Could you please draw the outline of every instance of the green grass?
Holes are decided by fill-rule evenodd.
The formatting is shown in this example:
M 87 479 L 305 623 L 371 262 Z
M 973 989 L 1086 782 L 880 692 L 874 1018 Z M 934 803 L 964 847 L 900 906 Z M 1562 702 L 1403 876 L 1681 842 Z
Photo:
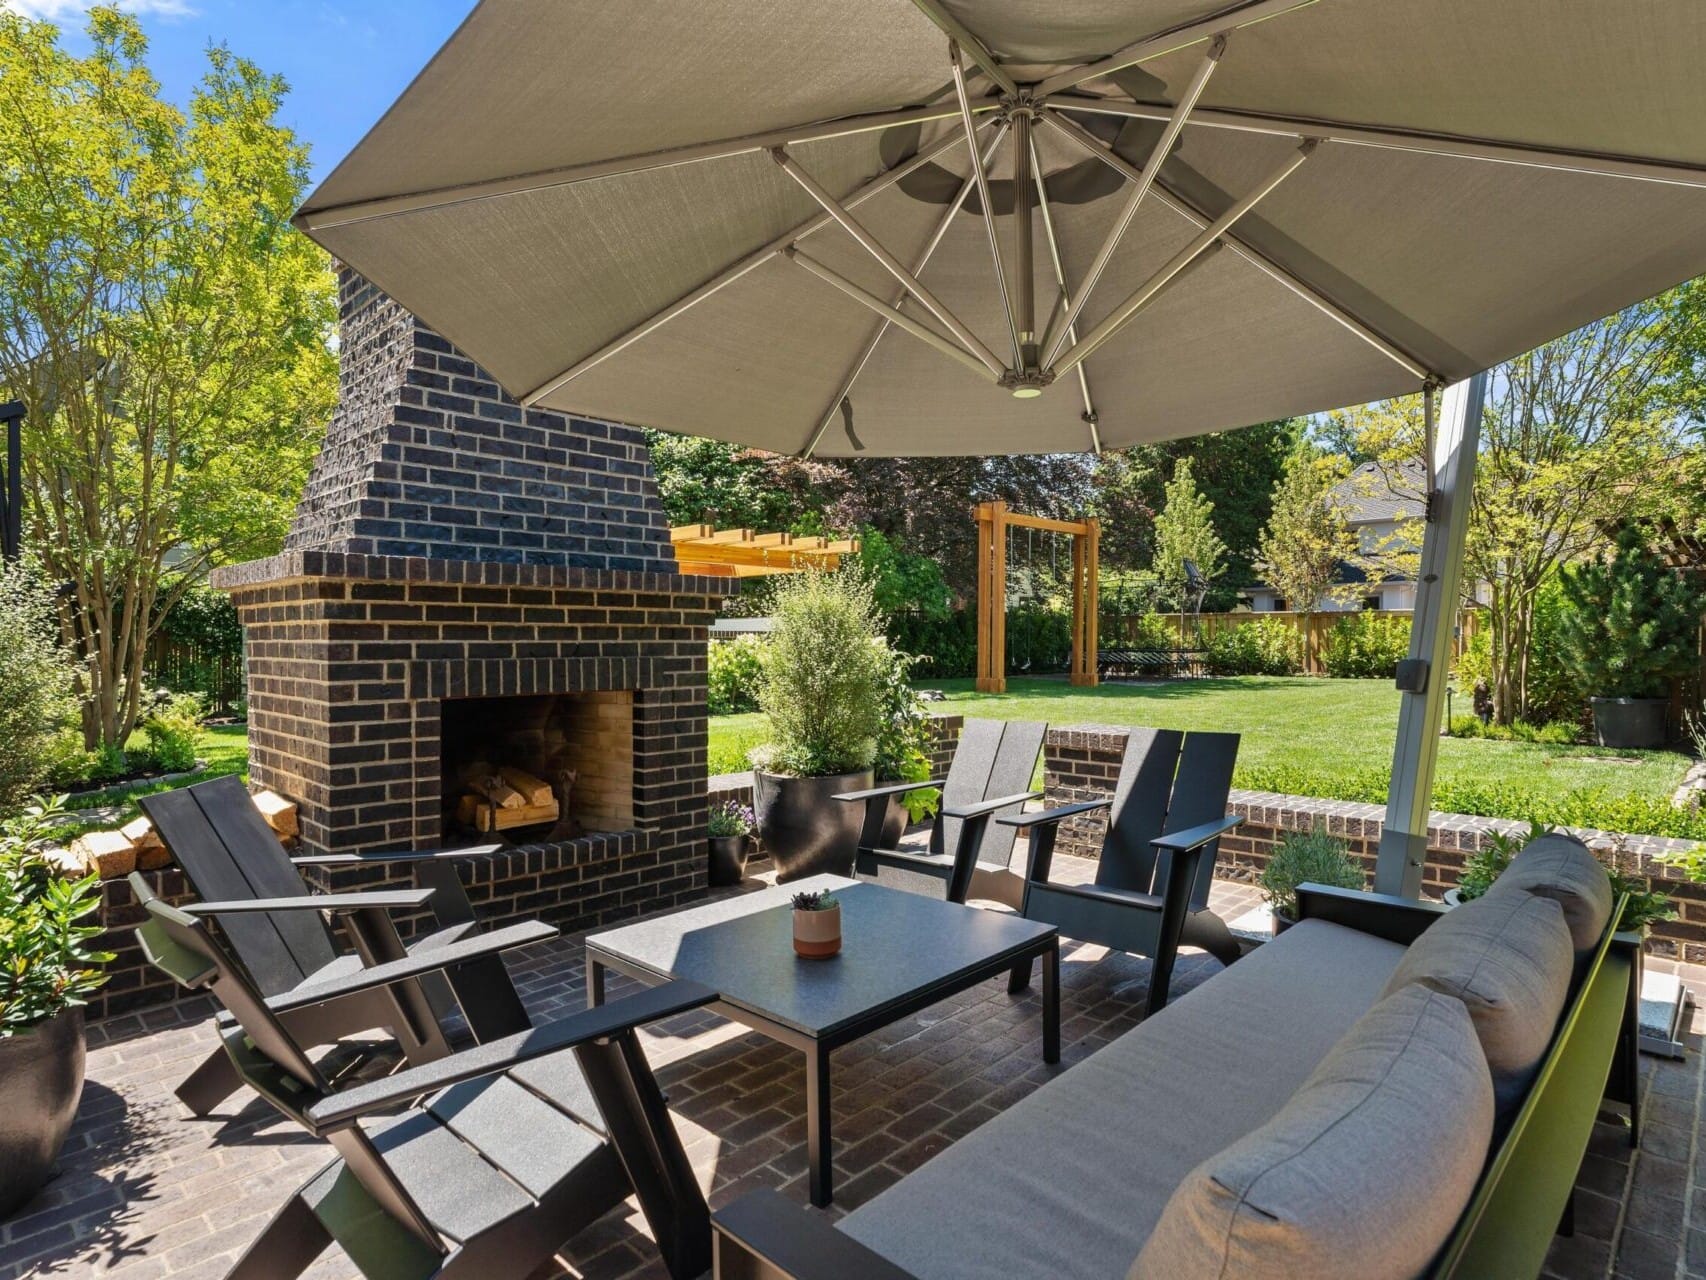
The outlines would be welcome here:
M 1339 799 L 1377 801 L 1383 800 L 1401 697 L 1387 681 L 1249 677 L 1077 689 L 1057 680 L 1012 679 L 1005 695 L 978 694 L 967 679 L 931 683 L 949 694 L 943 709 L 989 718 L 1045 720 L 1055 725 L 1086 724 L 1236 731 L 1242 734 L 1237 782 L 1242 786 Z M 1706 838 L 1706 823 L 1669 808 L 1668 800 L 1690 760 L 1672 752 L 1614 753 L 1596 748 L 1447 738 L 1441 742 L 1434 806 L 1461 812 Z M 712 773 L 746 769 L 745 751 L 765 740 L 762 715 L 714 717 L 709 731 Z

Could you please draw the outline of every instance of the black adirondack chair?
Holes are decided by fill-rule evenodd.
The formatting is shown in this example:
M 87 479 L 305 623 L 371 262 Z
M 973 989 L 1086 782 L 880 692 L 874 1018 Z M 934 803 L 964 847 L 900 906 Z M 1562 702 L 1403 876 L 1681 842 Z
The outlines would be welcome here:
M 1113 797 L 999 819 L 1000 824 L 1030 834 L 1022 910 L 1025 917 L 1055 924 L 1071 938 L 1153 958 L 1145 1016 L 1164 1008 L 1179 945 L 1202 947 L 1227 966 L 1237 960 L 1241 950 L 1222 919 L 1207 907 L 1220 837 L 1244 821 L 1226 812 L 1239 741 L 1238 734 L 1135 729 L 1129 735 Z M 1068 885 L 1050 882 L 1052 857 L 1060 822 L 1105 808 L 1111 810 L 1093 884 Z M 1015 987 L 1028 984 L 1030 963 L 1014 973 Z
M 368 1280 L 489 1280 L 530 1275 L 584 1227 L 635 1192 L 672 1276 L 684 1280 L 709 1266 L 709 1212 L 635 1033 L 640 1025 L 708 1004 L 716 993 L 681 980 L 373 1081 L 336 1089 L 291 1034 L 286 1015 L 314 1001 L 409 984 L 472 953 L 490 938 L 452 943 L 268 999 L 195 913 L 162 903 L 134 873 L 130 881 L 148 916 L 136 933 L 150 961 L 189 989 L 209 989 L 233 1018 L 221 1038 L 237 1073 L 281 1113 L 331 1144 L 338 1155 L 289 1200 L 228 1274 L 228 1280 L 289 1280 L 303 1274 L 334 1240 Z
M 990 821 L 1000 815 L 1018 813 L 1025 803 L 1041 794 L 1030 789 L 1047 726 L 1040 722 L 967 719 L 945 779 L 893 784 L 835 796 L 838 801 L 866 805 L 856 865 L 858 872 L 894 887 L 941 896 L 961 904 L 971 897 L 998 901 L 1018 910 L 1024 878 L 1010 870 L 1017 833 Z M 930 786 L 942 788 L 941 808 L 932 823 L 927 850 L 907 850 L 883 846 L 882 833 L 891 800 Z
M 363 968 L 466 943 L 456 964 L 429 968 L 409 983 L 371 985 L 318 1003 L 296 1005 L 286 1019 L 295 1042 L 313 1047 L 380 1028 L 390 1030 L 410 1063 L 429 1062 L 451 1052 L 442 1022 L 458 1005 L 475 1040 L 482 1043 L 528 1029 L 530 1022 L 498 953 L 502 946 L 480 948 L 481 933 L 455 868 L 455 861 L 493 848 L 290 857 L 258 812 L 239 778 L 228 776 L 140 799 L 140 804 L 201 899 L 200 911 L 215 916 L 249 978 L 263 996 L 274 997 L 344 978 Z M 410 864 L 418 889 L 380 894 L 315 894 L 301 877 L 300 866 L 398 865 Z M 228 1055 L 216 1051 L 179 1086 L 176 1094 L 195 1115 L 205 1115 L 243 1085 Z M 391 914 L 424 909 L 434 917 L 432 930 L 405 948 Z M 535 942 L 556 936 L 557 929 L 534 921 L 503 932 L 502 938 Z M 324 917 L 339 914 L 355 947 L 355 954 L 340 954 Z

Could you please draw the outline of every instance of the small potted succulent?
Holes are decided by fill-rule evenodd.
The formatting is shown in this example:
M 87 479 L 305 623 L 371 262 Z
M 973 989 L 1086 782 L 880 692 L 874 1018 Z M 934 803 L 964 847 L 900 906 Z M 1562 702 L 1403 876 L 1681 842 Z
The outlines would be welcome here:
M 30 1201 L 49 1179 L 77 1109 L 84 1078 L 85 1050 L 83 1006 L 107 978 L 100 968 L 112 955 L 91 949 L 89 943 L 103 931 L 99 924 L 85 922 L 102 901 L 98 875 L 64 879 L 45 853 L 57 816 L 63 812 L 63 798 L 50 803 L 37 800 L 0 827 L 0 1220 Z
M 711 809 L 707 825 L 709 851 L 708 880 L 711 887 L 725 887 L 738 884 L 743 877 L 750 839 L 756 825 L 752 808 L 735 800 L 729 800 Z
M 796 892 L 792 897 L 793 943 L 796 953 L 805 958 L 826 959 L 837 955 L 841 948 L 841 914 L 839 902 L 827 891 Z
M 1298 885 L 1308 882 L 1349 889 L 1364 888 L 1364 874 L 1360 866 L 1349 856 L 1346 841 L 1328 834 L 1318 823 L 1311 832 L 1288 832 L 1283 835 L 1257 881 L 1271 910 L 1273 930 L 1277 936 L 1297 921 L 1298 906 L 1296 892 Z

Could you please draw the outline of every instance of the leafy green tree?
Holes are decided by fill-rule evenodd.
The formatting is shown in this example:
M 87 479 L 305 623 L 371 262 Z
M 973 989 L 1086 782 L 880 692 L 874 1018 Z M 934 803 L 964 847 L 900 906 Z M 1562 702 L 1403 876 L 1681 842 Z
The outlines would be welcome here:
M 25 797 L 40 787 L 54 763 L 56 738 L 75 713 L 73 656 L 58 643 L 52 593 L 30 564 L 0 564 L 0 689 L 5 691 L 0 700 L 0 821 L 15 814 Z
M 1563 617 L 1564 650 L 1583 693 L 1588 696 L 1655 698 L 1668 697 L 1670 681 L 1698 670 L 1698 640 L 1706 595 L 1647 547 L 1643 530 L 1632 521 L 1619 531 L 1614 551 L 1563 571 L 1562 586 L 1567 608 Z
M 1343 459 L 1300 446 L 1288 461 L 1286 472 L 1273 498 L 1272 513 L 1260 544 L 1260 564 L 1269 585 L 1307 618 L 1333 590 L 1340 564 L 1355 554 L 1356 544 L 1341 507 L 1329 499 L 1332 490 L 1345 474 Z
M 1604 546 L 1605 528 L 1649 514 L 1677 491 L 1671 482 L 1698 449 L 1683 427 L 1699 411 L 1706 374 L 1706 292 L 1696 280 L 1527 352 L 1492 372 L 1482 424 L 1482 441 L 1471 508 L 1464 590 L 1484 589 L 1494 716 L 1501 725 L 1532 718 L 1533 688 L 1543 682 L 1531 670 L 1541 593 L 1563 568 Z M 1335 414 L 1339 436 L 1357 441 L 1363 453 L 1389 464 L 1422 456 L 1420 397 L 1412 397 Z
M 0 226 L 0 392 L 26 401 L 26 535 L 52 579 L 67 584 L 60 625 L 81 659 L 86 744 L 121 744 L 137 723 L 147 642 L 170 606 L 212 563 L 267 554 L 278 546 L 336 394 L 335 360 L 328 343 L 335 317 L 334 284 L 324 255 L 288 225 L 309 173 L 306 147 L 275 120 L 286 88 L 282 80 L 216 46 L 186 112 L 166 102 L 145 64 L 146 42 L 134 18 L 101 6 L 89 14 L 87 56 L 68 53 L 53 25 L 0 11 L 0 168 L 6 191 Z
M 706 523 L 728 528 L 750 528 L 765 532 L 787 532 L 818 535 L 826 532 L 823 510 L 840 490 L 841 478 L 835 465 L 801 460 L 709 439 L 649 430 L 647 436 L 663 509 L 672 525 Z
M 885 619 L 903 612 L 911 612 L 930 619 L 947 618 L 952 606 L 952 596 L 938 564 L 928 557 L 901 549 L 880 530 L 869 528 L 861 531 L 859 560 L 870 582 L 875 607 Z
M 1226 548 L 1214 527 L 1215 504 L 1199 491 L 1194 481 L 1192 460 L 1187 457 L 1179 459 L 1164 492 L 1164 505 L 1155 522 L 1155 573 L 1173 597 L 1183 605 L 1188 583 L 1187 562 L 1195 567 L 1203 584 L 1210 584 L 1224 572 Z

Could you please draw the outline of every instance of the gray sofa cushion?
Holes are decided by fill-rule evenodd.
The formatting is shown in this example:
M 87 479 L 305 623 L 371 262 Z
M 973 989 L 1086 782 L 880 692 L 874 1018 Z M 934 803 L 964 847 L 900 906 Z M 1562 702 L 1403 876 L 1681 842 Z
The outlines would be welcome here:
M 843 1220 L 841 1229 L 926 1280 L 983 1280 L 995 1276 L 1107 1279 L 1124 1275 L 1181 1178 L 1201 1161 L 1271 1118 L 1357 1018 L 1371 1006 L 1404 952 L 1399 945 L 1326 923 L 1306 920 L 1207 981 L 957 1142 Z
M 1578 959 L 1597 948 L 1609 921 L 1614 902 L 1609 878 L 1604 868 L 1582 842 L 1568 836 L 1554 834 L 1539 838 L 1527 846 L 1492 884 L 1486 897 L 1527 892 L 1559 901 Z
M 1201 1280 L 1293 1276 L 1322 1280 L 1406 1280 L 1422 1271 L 1444 1243 L 1476 1186 L 1490 1144 L 1493 1120 L 1492 1082 L 1470 1016 L 1460 1000 L 1413 984 L 1382 1000 L 1352 1027 L 1279 1114 L 1259 1129 L 1203 1162 L 1181 1183 L 1129 1273 L 1132 1280 Z
M 1522 892 L 1480 898 L 1443 915 L 1411 946 L 1386 985 L 1385 994 L 1392 994 L 1410 983 L 1420 983 L 1464 1001 L 1472 1017 L 1491 1071 L 1500 1117 L 1508 1119 L 1548 1047 L 1566 999 L 1575 956 L 1559 902 Z

